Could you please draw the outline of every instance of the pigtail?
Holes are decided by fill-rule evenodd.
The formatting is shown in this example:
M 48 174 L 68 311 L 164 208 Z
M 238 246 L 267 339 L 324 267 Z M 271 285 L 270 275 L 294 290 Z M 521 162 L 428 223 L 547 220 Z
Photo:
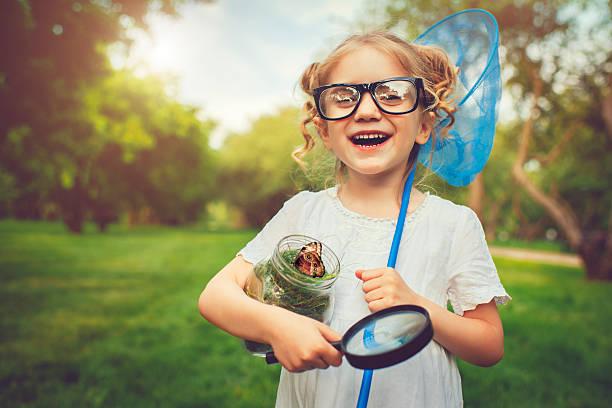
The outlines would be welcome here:
M 442 117 L 442 110 L 449 119 L 449 121 L 440 132 L 443 137 L 453 125 L 455 121 L 454 114 L 456 110 L 455 102 L 452 96 L 457 79 L 458 68 L 451 64 L 447 55 L 443 50 L 432 46 L 425 46 L 413 45 L 423 62 L 424 68 L 425 91 L 428 95 L 425 99 L 425 106 L 426 110 L 434 112 L 437 118 Z
M 313 63 L 306 68 L 299 81 L 301 88 L 308 97 L 303 107 L 305 116 L 301 122 L 300 129 L 304 139 L 304 144 L 295 149 L 292 153 L 292 157 L 305 173 L 310 171 L 302 158 L 315 147 L 315 139 L 308 130 L 309 125 L 318 114 L 312 95 L 314 89 L 324 83 L 330 71 L 341 59 L 344 55 L 363 46 L 373 46 L 388 53 L 395 57 L 409 75 L 423 78 L 424 82 L 425 93 L 422 103 L 422 110 L 432 112 L 438 118 L 444 117 L 449 119 L 443 128 L 431 136 L 439 135 L 445 138 L 455 121 L 454 115 L 456 108 L 453 93 L 457 78 L 457 70 L 443 50 L 430 46 L 415 45 L 407 42 L 393 34 L 385 31 L 378 31 L 364 34 L 350 36 L 333 50 L 331 54 L 320 63 Z M 336 158 L 335 176 L 337 184 L 341 185 L 346 175 L 346 165 Z M 407 161 L 406 174 L 416 165 L 420 146 L 415 144 Z M 431 140 L 435 144 L 437 140 Z M 430 155 L 434 152 L 432 148 Z
M 302 159 L 314 146 L 316 142 L 308 130 L 308 126 L 317 114 L 316 107 L 312 95 L 313 89 L 318 86 L 318 75 L 319 63 L 316 62 L 309 65 L 302 74 L 300 81 L 301 89 L 309 96 L 303 107 L 305 114 L 305 116 L 300 125 L 300 130 L 305 141 L 303 145 L 298 147 L 292 152 L 291 156 L 295 160 L 302 170 L 306 171 L 306 164 Z

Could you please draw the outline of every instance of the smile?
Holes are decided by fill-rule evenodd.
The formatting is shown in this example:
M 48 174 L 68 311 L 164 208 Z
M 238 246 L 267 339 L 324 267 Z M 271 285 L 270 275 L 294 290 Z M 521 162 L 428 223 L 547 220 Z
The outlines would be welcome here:
M 365 148 L 367 149 L 376 147 L 385 143 L 391 137 L 384 134 L 376 133 L 371 134 L 361 134 L 353 136 L 350 139 L 352 143 L 358 147 Z

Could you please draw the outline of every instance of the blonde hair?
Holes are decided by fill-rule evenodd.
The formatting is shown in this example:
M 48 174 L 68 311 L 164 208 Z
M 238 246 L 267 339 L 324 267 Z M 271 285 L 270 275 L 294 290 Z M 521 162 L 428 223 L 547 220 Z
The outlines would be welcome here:
M 423 78 L 425 92 L 425 96 L 421 102 L 421 106 L 424 110 L 433 112 L 436 117 L 442 117 L 442 112 L 450 119 L 447 125 L 440 132 L 440 137 L 445 137 L 449 128 L 454 124 L 454 115 L 455 109 L 451 96 L 456 80 L 457 72 L 444 51 L 435 47 L 412 44 L 403 40 L 394 34 L 384 31 L 374 31 L 369 33 L 353 35 L 347 38 L 332 51 L 323 61 L 310 64 L 303 73 L 300 80 L 301 89 L 309 96 L 304 105 L 305 116 L 301 123 L 301 131 L 305 141 L 303 145 L 295 149 L 292 154 L 293 158 L 303 170 L 307 170 L 306 164 L 303 160 L 304 156 L 315 147 L 315 140 L 308 130 L 308 126 L 318 114 L 313 97 L 313 89 L 325 84 L 331 71 L 344 56 L 364 46 L 371 46 L 396 58 L 409 75 Z M 404 178 L 416 163 L 420 145 L 415 144 L 409 156 L 406 167 Z M 346 168 L 345 164 L 336 158 L 335 177 L 337 183 L 342 183 Z

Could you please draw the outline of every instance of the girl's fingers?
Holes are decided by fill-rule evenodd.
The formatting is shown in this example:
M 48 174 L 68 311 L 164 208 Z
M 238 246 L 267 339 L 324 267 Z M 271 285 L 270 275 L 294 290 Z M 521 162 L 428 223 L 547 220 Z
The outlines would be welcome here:
M 320 354 L 321 359 L 325 362 L 325 367 L 322 368 L 328 368 L 330 365 L 335 366 L 339 366 L 342 362 L 342 353 L 336 349 L 329 343 L 329 348 Z
M 328 365 L 339 366 L 342 361 L 342 353 L 335 348 L 329 343 L 329 347 L 326 351 L 323 358 Z M 341 340 L 342 336 L 329 327 L 321 323 L 320 327 L 320 331 L 323 336 L 328 342 L 332 342 Z
M 387 268 L 378 268 L 380 269 L 361 270 L 357 270 L 355 273 L 356 277 L 360 279 L 365 282 L 370 280 L 381 276 L 385 273 L 386 269 Z
M 337 367 L 341 365 L 342 361 L 342 354 L 336 350 L 334 348 L 335 352 L 333 355 L 326 356 L 324 359 L 327 364 L 333 366 Z
M 321 334 L 328 343 L 326 346 L 324 351 L 320 352 L 320 355 L 326 365 L 326 369 L 329 365 L 338 366 L 342 363 L 342 353 L 330 344 L 331 342 L 340 341 L 342 336 L 328 326 L 324 324 L 319 322 L 318 324 L 319 330 Z
M 372 279 L 363 283 L 362 288 L 362 289 L 364 293 L 368 293 L 372 291 L 381 287 L 383 282 L 379 279 Z
M 382 298 L 368 303 L 368 307 L 371 312 L 376 312 L 380 310 L 386 309 L 388 307 L 387 302 L 384 298 Z
M 366 293 L 365 298 L 366 302 L 370 303 L 377 300 L 382 299 L 385 297 L 385 292 L 383 288 L 378 288 L 373 290 Z
M 327 369 L 331 365 L 337 366 L 341 364 L 342 357 L 341 353 L 336 350 L 330 343 L 329 348 L 325 348 L 325 350 L 320 350 L 315 354 L 313 354 L 308 357 L 303 359 L 296 365 L 299 371 L 305 371 L 313 369 Z
M 328 326 L 320 322 L 319 327 L 319 331 L 328 342 L 338 341 L 341 340 L 342 336 Z
M 329 367 L 329 364 L 321 357 L 319 357 L 309 363 L 309 367 L 308 369 L 316 368 L 321 369 L 325 369 Z

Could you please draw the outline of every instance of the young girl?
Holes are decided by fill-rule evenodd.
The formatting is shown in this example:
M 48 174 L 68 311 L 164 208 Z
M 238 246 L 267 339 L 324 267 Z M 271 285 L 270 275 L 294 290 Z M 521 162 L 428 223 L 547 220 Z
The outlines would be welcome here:
M 311 98 L 305 105 L 307 116 L 301 127 L 306 143 L 294 156 L 298 160 L 314 146 L 314 140 L 305 126 L 312 121 L 322 142 L 337 157 L 337 186 L 318 192 L 303 191 L 291 198 L 252 241 L 210 281 L 200 297 L 199 306 L 203 316 L 217 326 L 238 337 L 270 344 L 283 367 L 277 395 L 276 407 L 355 407 L 363 372 L 342 361 L 342 354 L 328 343 L 340 339 L 347 328 L 366 315 L 398 304 L 415 304 L 426 308 L 432 320 L 435 340 L 410 360 L 385 369 L 375 371 L 369 401 L 370 407 L 456 407 L 462 405 L 461 381 L 454 356 L 479 366 L 490 366 L 498 362 L 504 353 L 502 324 L 495 304 L 510 300 L 500 281 L 487 247 L 480 222 L 470 209 L 413 189 L 395 270 L 385 267 L 399 210 L 403 185 L 409 172 L 416 163 L 419 148 L 431 137 L 434 120 L 443 113 L 452 119 L 454 109 L 449 97 L 456 79 L 456 70 L 443 52 L 435 48 L 414 45 L 384 31 L 348 37 L 324 61 L 308 66 L 301 79 L 302 88 Z M 327 243 L 342 260 L 340 278 L 335 284 L 335 309 L 330 326 L 280 308 L 257 302 L 244 294 L 243 288 L 254 264 L 270 255 L 280 238 L 297 232 Z M 454 312 L 446 310 L 449 300 Z

